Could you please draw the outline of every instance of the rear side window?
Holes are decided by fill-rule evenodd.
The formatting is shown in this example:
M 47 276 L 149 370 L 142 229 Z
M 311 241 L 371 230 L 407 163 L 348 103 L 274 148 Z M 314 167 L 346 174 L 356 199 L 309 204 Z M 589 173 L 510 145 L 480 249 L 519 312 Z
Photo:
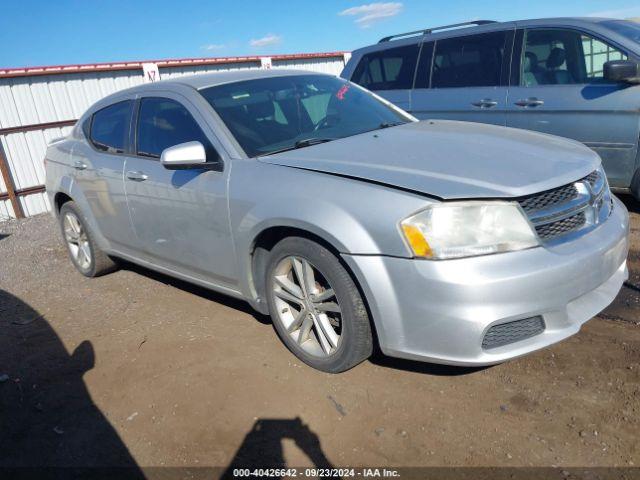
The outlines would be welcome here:
M 129 100 L 114 104 L 100 110 L 93 115 L 90 130 L 90 142 L 98 149 L 110 153 L 124 153 L 127 142 L 133 101 Z
M 176 145 L 192 141 L 198 141 L 202 143 L 209 153 L 212 148 L 207 138 L 193 117 L 183 105 L 176 101 L 166 98 L 153 97 L 141 99 L 138 117 L 136 150 L 138 155 L 159 158 L 163 150 Z
M 505 60 L 505 48 L 507 32 L 493 32 L 483 34 L 440 40 L 436 41 L 432 75 L 432 88 L 476 87 L 483 86 L 499 86 L 501 82 L 501 74 Z
M 412 88 L 413 80 L 418 56 L 419 46 L 416 44 L 374 52 L 364 55 L 357 66 L 351 80 L 356 83 L 370 90 L 387 90 L 408 89 Z

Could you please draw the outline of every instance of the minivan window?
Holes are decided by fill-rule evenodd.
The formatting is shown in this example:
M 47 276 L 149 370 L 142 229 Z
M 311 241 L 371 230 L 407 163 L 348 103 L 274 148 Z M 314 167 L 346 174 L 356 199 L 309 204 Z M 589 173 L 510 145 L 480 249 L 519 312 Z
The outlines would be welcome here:
M 432 75 L 432 88 L 472 87 L 487 86 L 500 86 L 502 67 L 505 60 L 505 42 L 507 33 L 503 31 L 440 40 L 436 41 Z
M 138 117 L 136 151 L 138 155 L 155 158 L 159 158 L 165 149 L 183 143 L 193 141 L 199 141 L 208 149 L 210 144 L 204 133 L 188 110 L 180 103 L 171 99 L 156 97 L 150 97 L 141 99 Z
M 603 75 L 604 65 L 607 61 L 626 59 L 626 54 L 598 39 L 574 30 L 553 29 L 528 30 L 525 35 L 525 46 L 521 64 L 521 82 L 522 86 L 577 84 L 597 83 L 604 81 Z
M 128 135 L 133 101 L 127 100 L 106 107 L 94 113 L 90 128 L 90 132 L 89 137 L 92 144 L 98 149 L 110 153 L 123 153 L 128 140 Z
M 220 117 L 248 156 L 253 157 L 287 149 L 304 147 L 311 144 L 355 135 L 408 122 L 411 118 L 376 98 L 368 92 L 340 78 L 326 75 L 297 75 L 255 79 L 205 88 L 199 91 Z
M 363 55 L 352 76 L 352 81 L 370 90 L 387 90 L 408 89 L 412 88 L 413 81 L 419 48 L 418 44 L 388 49 Z

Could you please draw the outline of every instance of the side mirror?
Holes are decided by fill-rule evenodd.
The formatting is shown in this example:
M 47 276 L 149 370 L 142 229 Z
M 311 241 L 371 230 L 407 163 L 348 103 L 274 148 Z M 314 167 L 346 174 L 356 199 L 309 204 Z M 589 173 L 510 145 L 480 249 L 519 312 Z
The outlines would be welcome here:
M 196 141 L 192 141 L 173 146 L 166 149 L 162 152 L 160 160 L 166 169 L 182 169 L 204 167 L 207 161 L 206 151 L 202 143 Z
M 615 83 L 622 82 L 634 84 L 640 84 L 640 69 L 638 63 L 628 60 L 613 60 L 605 63 L 603 68 L 605 68 L 603 74 L 605 79 Z

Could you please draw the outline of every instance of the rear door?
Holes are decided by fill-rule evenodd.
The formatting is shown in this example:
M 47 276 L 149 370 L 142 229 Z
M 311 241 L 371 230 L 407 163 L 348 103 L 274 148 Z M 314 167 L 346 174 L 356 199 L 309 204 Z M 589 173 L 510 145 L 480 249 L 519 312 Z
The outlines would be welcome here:
M 73 166 L 75 170 L 75 180 L 82 190 L 102 234 L 115 249 L 126 251 L 132 246 L 135 240 L 126 203 L 123 181 L 123 171 L 129 140 L 130 128 L 134 99 L 127 99 L 102 108 L 89 117 L 83 126 L 86 142 L 78 143 L 73 150 Z
M 638 144 L 640 121 L 640 87 L 607 82 L 603 77 L 603 66 L 606 61 L 628 58 L 626 52 L 602 39 L 581 30 L 569 28 L 533 28 L 518 31 L 514 60 L 512 84 L 509 91 L 507 121 L 508 126 L 533 130 L 571 138 L 582 142 L 596 151 L 601 157 L 611 185 L 615 187 L 628 187 L 633 174 Z
M 227 204 L 227 181 L 231 164 L 218 156 L 223 150 L 197 110 L 185 97 L 173 92 L 154 92 L 153 96 L 144 96 L 138 100 L 134 117 L 135 137 L 131 155 L 127 157 L 124 174 L 126 197 L 131 217 L 143 258 L 153 263 L 201 280 L 210 281 L 226 286 L 234 286 L 237 280 L 235 257 L 230 232 Z M 202 168 L 167 170 L 160 162 L 161 153 L 166 148 L 190 141 L 200 141 L 206 148 L 208 160 L 217 164 Z
M 513 31 L 497 31 L 486 33 L 446 38 L 423 44 L 411 102 L 411 113 L 419 119 L 434 118 L 449 119 L 506 125 L 506 102 L 510 57 L 513 40 Z
M 372 91 L 405 110 L 410 110 L 410 104 L 411 92 L 420 45 L 416 44 L 407 45 L 369 53 L 364 55 L 356 67 L 350 80 Z

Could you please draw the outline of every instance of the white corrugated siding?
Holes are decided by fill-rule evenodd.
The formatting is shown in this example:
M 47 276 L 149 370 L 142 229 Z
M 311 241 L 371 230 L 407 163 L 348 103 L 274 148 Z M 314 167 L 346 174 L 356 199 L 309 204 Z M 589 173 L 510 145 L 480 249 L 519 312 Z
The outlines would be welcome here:
M 95 102 L 111 93 L 143 83 L 142 69 L 134 70 L 72 73 L 8 78 L 0 78 L 0 128 L 7 128 L 77 119 Z M 54 138 L 68 134 L 72 127 L 55 128 L 0 135 L 0 146 L 6 157 L 17 190 L 42 185 L 45 181 L 43 161 L 47 143 Z M 294 68 L 338 75 L 344 66 L 344 59 L 342 54 L 324 58 L 272 59 L 272 68 Z M 242 62 L 190 66 L 160 67 L 160 74 L 163 79 L 175 78 L 180 76 L 230 70 L 260 68 L 260 61 L 246 61 Z M 47 211 L 50 207 L 45 194 L 36 193 L 19 198 L 26 216 Z M 9 200 L 1 200 L 0 205 L 0 218 L 15 215 Z M 0 177 L 0 193 L 6 192 L 6 187 Z
M 275 60 L 271 63 L 273 68 L 303 69 L 315 72 L 335 75 L 339 75 L 344 67 L 344 63 L 341 56 L 338 62 L 336 58 L 319 58 L 305 59 L 283 60 Z
M 239 62 L 237 63 L 233 63 L 213 65 L 205 65 L 186 67 L 167 67 L 160 69 L 161 79 L 168 79 L 191 75 L 243 69 L 253 69 L 261 67 L 259 62 Z
M 8 200 L 3 200 L 1 201 L 0 202 L 0 221 L 2 221 L 6 220 L 10 218 L 15 218 L 15 212 L 14 212 L 10 201 Z

